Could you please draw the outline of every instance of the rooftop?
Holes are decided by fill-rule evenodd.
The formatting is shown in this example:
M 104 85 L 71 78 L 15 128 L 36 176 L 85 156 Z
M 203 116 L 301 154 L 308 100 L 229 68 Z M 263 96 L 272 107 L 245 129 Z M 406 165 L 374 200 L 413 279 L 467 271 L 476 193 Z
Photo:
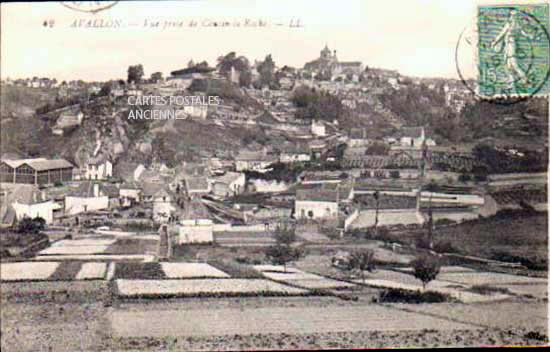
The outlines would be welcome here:
M 8 194 L 5 200 L 5 203 L 10 204 L 16 202 L 29 205 L 34 204 L 45 202 L 48 200 L 45 194 L 38 189 L 35 185 L 25 184 L 17 184 L 11 190 Z
M 320 185 L 302 185 L 296 189 L 296 201 L 306 201 L 329 202 L 335 202 L 343 200 L 348 198 L 350 194 L 351 189 L 352 188 L 346 185 L 336 184 L 324 184 Z
M 94 197 L 94 185 L 97 184 L 99 188 L 99 192 L 100 192 L 99 196 L 106 195 L 103 184 L 99 182 L 89 181 L 84 181 L 79 184 L 77 188 L 69 193 L 70 196 L 77 197 L 84 197 L 88 198 L 90 197 Z
M 225 174 L 214 178 L 214 181 L 217 182 L 225 184 L 229 184 L 233 182 L 239 178 L 242 174 L 243 173 L 233 172 L 226 172 Z
M 187 191 L 201 191 L 208 190 L 209 185 L 206 177 L 202 177 L 198 176 L 199 177 L 192 176 L 194 177 L 186 177 L 185 179 L 185 183 Z
M 400 135 L 404 136 L 402 137 L 420 138 L 422 135 L 424 128 L 422 127 L 402 127 L 400 131 Z
M 391 195 L 385 194 L 379 194 L 378 199 L 378 209 L 412 209 L 416 208 L 416 197 L 412 196 Z M 360 204 L 362 209 L 376 209 L 376 200 L 373 194 L 361 194 L 355 196 L 355 202 Z
M 211 219 L 213 219 L 209 211 L 199 198 L 195 198 L 185 203 L 185 210 L 183 216 L 183 220 Z
M 32 168 L 38 171 L 42 171 L 54 169 L 73 168 L 74 166 L 69 162 L 64 159 L 54 159 L 36 158 L 33 159 L 3 160 L 1 161 L 4 162 L 12 168 L 16 168 L 24 164 L 28 165 Z

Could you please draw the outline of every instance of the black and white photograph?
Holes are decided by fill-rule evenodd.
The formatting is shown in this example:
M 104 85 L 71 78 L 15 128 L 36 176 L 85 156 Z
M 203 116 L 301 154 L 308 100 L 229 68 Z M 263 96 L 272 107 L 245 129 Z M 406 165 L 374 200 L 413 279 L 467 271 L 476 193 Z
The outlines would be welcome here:
M 0 349 L 5 352 L 146 351 L 264 351 L 530 347 L 549 346 L 548 305 L 548 147 L 550 100 L 550 3 L 546 0 L 126 0 L 118 1 L 0 1 Z

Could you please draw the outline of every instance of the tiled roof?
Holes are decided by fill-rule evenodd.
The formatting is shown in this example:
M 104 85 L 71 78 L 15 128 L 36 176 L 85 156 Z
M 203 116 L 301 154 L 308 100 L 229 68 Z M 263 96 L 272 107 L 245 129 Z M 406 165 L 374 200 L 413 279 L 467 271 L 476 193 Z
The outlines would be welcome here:
M 362 64 L 363 63 L 356 61 L 352 61 L 354 62 L 340 62 L 338 63 L 339 65 L 344 67 L 357 66 L 361 66 Z
M 143 191 L 143 195 L 146 196 L 153 196 L 159 192 L 163 187 L 164 189 L 164 184 L 158 183 L 146 182 L 142 182 L 141 185 Z
M 24 204 L 35 204 L 44 202 L 48 200 L 43 192 L 40 191 L 35 185 L 21 184 L 17 184 L 10 192 L 6 198 L 5 202 L 9 204 L 16 202 Z
M 416 197 L 412 196 L 403 196 L 383 194 L 379 194 L 378 201 L 379 205 L 379 209 L 412 209 L 416 207 Z M 355 196 L 355 201 L 360 204 L 362 209 L 376 209 L 376 200 L 373 194 L 361 194 Z
M 2 160 L 12 168 L 16 168 L 24 164 L 28 165 L 32 168 L 38 171 L 50 170 L 54 169 L 73 168 L 74 166 L 69 162 L 63 159 L 50 159 L 39 158 L 35 159 L 31 159 L 9 160 Z
M 226 184 L 228 185 L 238 179 L 242 174 L 243 173 L 233 172 L 226 172 L 224 175 L 217 177 L 213 180 L 216 182 Z
M 186 187 L 188 191 L 198 191 L 207 190 L 209 186 L 208 181 L 205 177 L 186 177 L 185 180 Z
M 290 154 L 309 154 L 309 148 L 307 145 L 290 143 L 292 144 L 284 144 L 279 146 L 279 150 L 283 153 Z
M 119 188 L 116 185 L 112 184 L 108 184 L 106 183 L 102 185 L 104 193 L 110 197 L 111 198 L 115 198 L 119 197 L 120 193 L 120 192 Z
M 253 151 L 241 151 L 236 157 L 235 159 L 239 161 L 271 161 L 275 159 L 273 156 L 268 155 L 264 155 L 264 153 L 263 152 Z
M 88 198 L 95 197 L 94 194 L 94 185 L 97 184 L 99 188 L 99 196 L 107 195 L 105 194 L 104 188 L 102 184 L 98 182 L 88 181 L 83 181 L 78 185 L 77 189 L 69 193 L 70 196 L 77 197 L 84 197 Z
M 401 127 L 401 132 L 400 134 L 405 137 L 418 138 L 420 138 L 422 135 L 423 127 L 403 127 L 402 129 Z
M 102 164 L 107 162 L 108 161 L 106 156 L 103 154 L 98 154 L 97 156 L 93 156 L 89 158 L 88 157 L 87 164 L 94 165 Z
M 348 198 L 350 194 L 351 187 L 334 184 L 324 184 L 320 185 L 310 185 L 312 186 L 304 185 L 300 186 L 296 191 L 296 201 L 309 201 L 330 202 L 334 202 L 343 200 Z

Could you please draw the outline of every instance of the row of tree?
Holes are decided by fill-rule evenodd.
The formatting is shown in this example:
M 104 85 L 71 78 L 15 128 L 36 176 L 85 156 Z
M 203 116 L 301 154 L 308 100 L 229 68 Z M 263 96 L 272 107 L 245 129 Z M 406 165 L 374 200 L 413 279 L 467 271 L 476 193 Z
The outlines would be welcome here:
M 272 263 L 278 265 L 282 265 L 285 273 L 287 270 L 287 264 L 301 258 L 305 253 L 304 247 L 295 245 L 296 239 L 295 228 L 287 225 L 281 225 L 276 228 L 273 235 L 276 241 L 276 244 L 267 248 L 265 253 Z M 359 273 L 363 282 L 365 282 L 365 271 L 374 271 L 375 265 L 375 252 L 371 249 L 358 249 L 351 252 L 345 261 L 344 265 L 339 266 L 341 269 Z M 414 276 L 422 282 L 424 291 L 427 284 L 436 278 L 440 271 L 440 263 L 437 257 L 430 255 L 420 255 L 409 263 L 412 267 Z

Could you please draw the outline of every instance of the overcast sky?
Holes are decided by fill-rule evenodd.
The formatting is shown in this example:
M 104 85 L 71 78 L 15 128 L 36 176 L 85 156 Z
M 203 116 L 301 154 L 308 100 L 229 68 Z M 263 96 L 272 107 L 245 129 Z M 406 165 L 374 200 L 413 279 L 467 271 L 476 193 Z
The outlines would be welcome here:
M 94 14 L 77 12 L 54 2 L 36 4 L 22 3 L 1 3 L 1 76 L 13 78 L 42 76 L 66 79 L 103 80 L 126 77 L 127 66 L 142 63 L 147 77 L 157 70 L 167 75 L 171 71 L 184 67 L 190 59 L 197 61 L 207 60 L 213 66 L 218 56 L 234 51 L 254 61 L 270 53 L 278 66 L 288 65 L 298 67 L 319 56 L 319 51 L 327 44 L 331 50 L 336 50 L 340 61 L 362 61 L 365 65 L 396 70 L 403 74 L 424 77 L 457 77 L 454 57 L 457 40 L 463 29 L 472 23 L 478 1 L 470 0 L 328 0 L 264 0 L 190 0 L 186 1 L 121 1 L 110 9 Z M 265 20 L 271 23 L 300 19 L 304 27 L 296 28 L 270 25 L 266 28 L 202 27 L 203 21 L 236 20 L 243 21 L 248 18 Z M 170 29 L 142 27 L 146 19 L 152 21 L 180 20 L 197 20 L 200 26 Z M 71 28 L 75 20 L 122 21 L 123 28 Z M 42 26 L 45 20 L 55 20 L 52 28 Z

